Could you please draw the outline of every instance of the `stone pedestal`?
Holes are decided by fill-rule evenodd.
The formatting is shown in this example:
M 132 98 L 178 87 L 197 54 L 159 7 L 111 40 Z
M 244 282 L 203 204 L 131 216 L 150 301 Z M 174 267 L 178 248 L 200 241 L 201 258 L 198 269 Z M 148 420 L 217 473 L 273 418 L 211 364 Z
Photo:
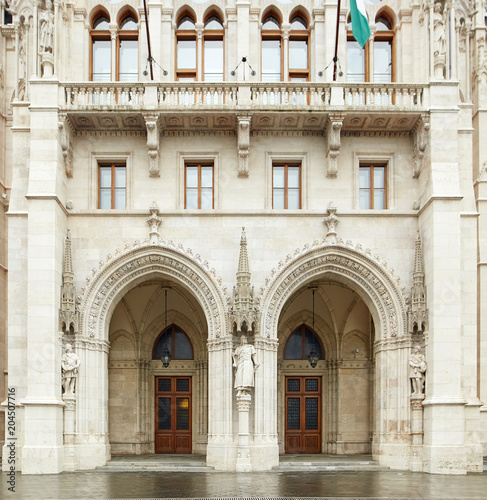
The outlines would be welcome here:
M 446 59 L 446 55 L 435 55 L 434 58 L 434 72 L 435 78 L 439 80 L 443 80 L 445 76 Z
M 75 430 L 76 408 L 76 394 L 64 394 L 62 398 L 65 404 L 64 409 L 64 428 L 63 432 L 64 436 L 64 464 L 65 470 L 70 471 L 77 470 L 76 462 L 75 443 Z
M 411 395 L 410 399 L 411 413 L 411 455 L 410 470 L 420 472 L 423 468 L 423 458 L 422 454 L 423 436 L 423 408 L 422 403 L 425 397 L 422 393 L 417 395 Z
M 52 54 L 50 53 L 44 53 L 41 58 L 42 76 L 44 78 L 52 78 L 54 73 L 54 58 Z
M 238 446 L 237 450 L 236 472 L 248 472 L 252 471 L 252 465 L 251 465 L 249 441 L 250 437 L 249 430 L 249 413 L 251 402 L 251 396 L 247 393 L 244 393 L 237 395 L 237 404 L 239 420 Z

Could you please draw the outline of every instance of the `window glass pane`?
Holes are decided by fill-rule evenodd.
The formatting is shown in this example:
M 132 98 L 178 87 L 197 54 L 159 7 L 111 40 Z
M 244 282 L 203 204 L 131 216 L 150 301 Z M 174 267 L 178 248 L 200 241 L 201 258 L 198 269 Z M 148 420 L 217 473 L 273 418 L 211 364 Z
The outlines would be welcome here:
M 171 391 L 171 379 L 161 378 L 159 379 L 158 380 L 158 392 L 167 392 Z
M 111 209 L 111 189 L 102 188 L 101 190 L 100 188 L 100 209 Z
M 378 189 L 385 188 L 385 168 L 383 167 L 374 167 L 374 189 Z
M 205 26 L 205 30 L 221 30 L 223 29 L 223 25 L 221 21 L 218 17 L 214 16 L 212 16 L 206 21 Z
M 100 187 L 103 188 L 111 187 L 111 166 L 100 166 Z
M 93 81 L 110 81 L 111 71 L 111 42 L 108 40 L 95 40 L 93 43 Z
M 172 356 L 172 328 L 169 328 L 160 336 L 155 349 L 154 350 L 153 359 L 161 359 L 164 348 L 166 348 Z
M 299 392 L 300 390 L 300 379 L 293 379 L 289 378 L 287 381 L 287 391 L 290 392 Z
M 359 185 L 360 189 L 366 188 L 370 188 L 370 168 L 368 167 L 360 167 L 359 172 Z
M 361 209 L 369 209 L 371 208 L 370 201 L 370 189 L 360 189 L 359 196 L 359 205 Z
M 318 429 L 318 398 L 305 398 L 305 430 L 314 430 Z
M 137 30 L 137 23 L 135 19 L 131 16 L 126 16 L 128 17 L 124 18 L 120 24 L 120 29 L 123 30 Z
M 177 45 L 177 67 L 180 69 L 192 69 L 196 68 L 196 40 L 178 40 Z
M 177 28 L 177 29 L 182 30 L 194 30 L 195 28 L 195 24 L 193 20 L 193 19 L 188 16 L 184 16 L 179 22 Z
M 298 209 L 300 208 L 299 189 L 289 189 L 288 192 L 288 209 Z
M 383 189 L 374 189 L 374 209 L 386 209 L 385 190 Z
M 379 31 L 387 31 L 392 29 L 392 26 L 390 21 L 386 18 L 382 16 L 376 19 L 376 30 Z
M 285 184 L 284 175 L 285 177 L 285 167 L 283 166 L 274 166 L 273 169 L 273 187 L 276 188 L 284 188 Z
M 264 30 L 279 30 L 280 28 L 280 23 L 277 18 L 276 18 L 272 16 L 269 16 L 264 20 L 262 28 Z
M 289 339 L 286 345 L 285 355 L 285 359 L 302 359 L 303 354 L 302 349 L 302 331 L 300 327 Z
M 126 168 L 122 166 L 118 166 L 120 167 L 115 167 L 115 187 L 118 188 L 125 187 L 126 185 Z
M 212 188 L 213 184 L 213 168 L 210 166 L 202 166 L 201 169 L 201 187 L 204 188 Z
M 125 188 L 120 188 L 122 189 L 115 189 L 115 204 L 114 208 L 117 209 L 125 209 Z
M 274 188 L 273 193 L 273 208 L 276 209 L 284 209 L 285 207 L 285 193 L 284 189 L 280 189 Z
M 306 30 L 307 28 L 307 24 L 304 18 L 303 18 L 299 16 L 292 19 L 291 24 L 291 30 Z
M 175 359 L 192 359 L 193 357 L 191 345 L 188 339 L 185 334 L 181 332 L 178 328 L 175 328 Z
M 189 398 L 177 398 L 176 423 L 176 430 L 189 430 Z
M 289 45 L 289 69 L 308 69 L 308 45 L 306 40 L 290 40 Z
M 189 209 L 197 209 L 198 207 L 198 189 L 196 188 L 188 188 L 186 194 L 186 208 Z
M 288 398 L 287 403 L 287 430 L 300 430 L 300 398 Z
M 359 44 L 355 41 L 347 41 L 347 81 L 352 82 L 361 82 L 365 81 L 365 53 Z
M 390 41 L 374 41 L 374 82 L 392 82 L 392 49 Z
M 312 347 L 314 347 L 318 355 L 319 359 L 322 359 L 322 355 L 321 348 L 319 341 L 313 332 L 307 328 L 305 328 L 305 358 L 307 359 L 311 351 Z
M 120 81 L 137 81 L 138 77 L 138 40 L 120 40 L 120 60 L 119 77 Z
M 318 391 L 318 380 L 316 379 L 306 379 L 305 382 L 305 390 L 308 392 L 314 392 Z
M 288 187 L 291 188 L 299 188 L 300 184 L 300 170 L 299 166 L 289 166 L 288 169 Z
M 280 81 L 281 77 L 281 45 L 280 40 L 262 40 L 262 80 L 265 82 L 269 82 Z
M 213 200 L 212 189 L 210 188 L 202 188 L 201 191 L 201 209 L 212 209 L 213 207 Z
M 158 426 L 159 430 L 171 430 L 171 398 L 167 397 L 161 398 L 161 396 L 158 400 Z
M 96 19 L 93 24 L 93 29 L 99 31 L 109 30 L 109 19 L 104 16 L 103 16 Z
M 176 382 L 176 391 L 181 392 L 189 392 L 189 386 L 190 388 L 189 379 L 185 378 L 181 378 L 183 379 L 177 379 Z
M 198 167 L 196 166 L 187 166 L 186 169 L 186 186 L 189 188 L 197 188 L 198 186 Z
M 205 81 L 223 81 L 223 40 L 205 40 L 204 45 L 204 77 Z

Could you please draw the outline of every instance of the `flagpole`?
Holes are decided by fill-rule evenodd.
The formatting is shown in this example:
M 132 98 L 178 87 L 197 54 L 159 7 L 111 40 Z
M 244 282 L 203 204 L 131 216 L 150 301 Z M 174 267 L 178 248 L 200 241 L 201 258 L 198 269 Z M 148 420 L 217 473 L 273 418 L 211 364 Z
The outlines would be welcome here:
M 143 0 L 146 31 L 147 40 L 148 46 L 148 62 L 149 60 L 150 71 L 151 81 L 154 79 L 153 76 L 152 58 L 151 53 L 150 35 L 148 21 L 149 23 L 147 12 L 146 0 Z
M 341 0 L 338 0 L 337 9 L 336 30 L 335 49 L 333 61 L 334 61 L 333 77 L 333 81 L 336 81 L 337 71 L 337 63 L 338 59 L 337 55 L 338 51 L 339 31 L 340 8 L 341 4 Z

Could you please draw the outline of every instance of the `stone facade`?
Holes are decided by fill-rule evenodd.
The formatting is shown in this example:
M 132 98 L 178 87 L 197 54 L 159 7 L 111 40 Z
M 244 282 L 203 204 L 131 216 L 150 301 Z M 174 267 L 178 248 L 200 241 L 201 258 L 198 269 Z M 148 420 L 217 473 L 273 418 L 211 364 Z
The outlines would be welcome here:
M 218 470 L 263 471 L 279 463 L 279 454 L 309 450 L 330 454 L 371 453 L 380 464 L 396 469 L 452 474 L 482 471 L 482 458 L 487 452 L 487 179 L 487 145 L 481 140 L 487 106 L 484 4 L 393 0 L 365 3 L 371 29 L 362 76 L 355 73 L 357 49 L 350 35 L 348 2 L 341 3 L 336 81 L 333 77 L 336 2 L 290 1 L 148 1 L 122 0 L 118 2 L 14 0 L 2 13 L 0 61 L 0 204 L 0 346 L 2 401 L 7 386 L 16 390 L 17 468 L 28 475 L 101 467 L 114 454 L 150 454 L 186 438 L 185 450 L 202 455 Z M 253 386 L 236 392 L 232 357 L 243 334 L 255 350 Z M 173 388 L 167 390 L 185 437 L 165 429 L 162 381 L 189 380 L 188 398 Z M 293 395 L 292 382 L 310 384 L 313 402 L 298 408 L 306 428 L 293 429 L 293 404 L 308 397 Z M 298 171 L 299 185 L 277 184 L 278 167 L 287 175 Z M 76 361 L 66 391 L 66 348 Z M 420 376 L 411 360 L 416 345 L 424 358 Z M 160 361 L 159 343 L 173 355 L 167 368 Z M 308 360 L 310 345 L 322 352 L 314 369 Z M 221 77 L 210 77 L 212 57 L 221 62 Z M 212 169 L 211 185 L 202 184 L 203 168 Z M 204 208 L 189 208 L 194 192 Z M 189 176 L 192 167 L 199 177 L 194 191 Z M 281 195 L 290 208 L 277 208 Z M 108 188 L 100 178 L 110 170 Z M 123 171 L 123 185 L 114 179 Z

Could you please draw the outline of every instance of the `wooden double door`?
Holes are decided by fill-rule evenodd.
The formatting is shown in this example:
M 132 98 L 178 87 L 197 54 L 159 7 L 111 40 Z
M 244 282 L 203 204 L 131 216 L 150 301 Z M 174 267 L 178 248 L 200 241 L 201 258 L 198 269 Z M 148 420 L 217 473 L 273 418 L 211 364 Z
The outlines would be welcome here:
M 176 376 L 172 377 L 156 377 L 155 382 L 155 453 L 192 453 L 192 431 L 191 427 L 192 415 L 192 382 L 191 377 Z
M 285 426 L 285 452 L 289 454 L 316 454 L 321 453 L 321 430 L 322 426 L 321 409 L 321 377 L 297 376 L 290 376 L 285 379 L 286 386 L 285 395 L 285 409 L 286 413 Z

